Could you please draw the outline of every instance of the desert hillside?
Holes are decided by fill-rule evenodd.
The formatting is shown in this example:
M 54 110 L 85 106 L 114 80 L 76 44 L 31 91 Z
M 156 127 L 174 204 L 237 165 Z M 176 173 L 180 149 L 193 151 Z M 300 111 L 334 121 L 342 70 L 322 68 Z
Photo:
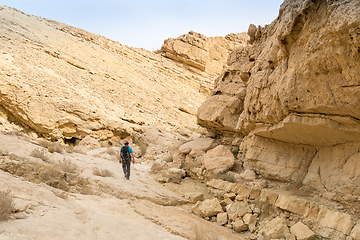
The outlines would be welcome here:
M 0 7 L 0 169 L 0 239 L 167 239 L 220 240 L 226 239 L 295 240 L 333 239 L 360 240 L 360 34 L 360 2 L 356 0 L 322 1 L 308 0 L 285 0 L 276 19 L 267 26 L 250 25 L 247 33 L 231 33 L 224 37 L 210 37 L 192 31 L 174 39 L 166 39 L 160 49 L 154 52 L 127 47 L 111 40 L 64 24 L 30 15 L 5 6 Z M 124 178 L 118 161 L 119 149 L 124 140 L 130 141 L 137 162 L 131 166 L 131 176 L 129 182 Z

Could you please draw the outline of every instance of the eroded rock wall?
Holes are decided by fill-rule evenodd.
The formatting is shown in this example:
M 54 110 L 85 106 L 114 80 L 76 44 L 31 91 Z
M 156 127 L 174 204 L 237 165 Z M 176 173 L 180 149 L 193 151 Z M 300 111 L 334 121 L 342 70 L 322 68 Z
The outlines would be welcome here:
M 208 37 L 202 34 L 191 31 L 187 34 L 185 34 L 177 38 L 170 38 L 165 40 L 161 48 L 161 55 L 185 64 L 189 66 L 189 68 L 196 72 L 197 71 L 205 72 L 213 76 L 220 75 L 229 53 L 240 46 L 247 46 L 248 45 L 249 36 L 245 33 L 240 33 L 236 34 L 232 33 L 224 37 Z M 207 90 L 209 91 L 213 86 L 212 82 L 210 82 Z
M 229 56 L 223 72 L 216 81 L 216 86 L 198 112 L 198 123 L 203 126 L 221 135 L 226 132 L 245 137 L 240 146 L 240 150 L 245 168 L 249 168 L 266 178 L 284 181 L 293 181 L 308 185 L 320 191 L 339 193 L 337 198 L 347 198 L 342 195 L 359 197 L 360 165 L 359 149 L 360 133 L 360 26 L 360 1 L 346 1 L 286 0 L 281 6 L 278 18 L 265 27 L 251 25 L 248 30 L 251 46 L 242 46 L 232 52 Z

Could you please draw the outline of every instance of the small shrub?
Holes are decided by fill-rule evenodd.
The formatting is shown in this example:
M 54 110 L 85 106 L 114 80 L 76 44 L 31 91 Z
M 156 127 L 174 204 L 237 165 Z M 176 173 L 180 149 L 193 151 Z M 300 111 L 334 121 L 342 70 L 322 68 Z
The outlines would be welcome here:
M 56 167 L 60 169 L 60 170 L 64 172 L 69 173 L 75 174 L 75 173 L 79 172 L 79 169 L 77 165 L 73 164 L 70 160 L 66 159 L 63 160 L 56 164 Z
M 106 152 L 110 155 L 113 156 L 119 156 L 119 152 L 117 151 L 113 148 L 108 148 Z
M 0 191 L 0 222 L 9 219 L 10 215 L 13 211 L 14 209 L 14 205 L 13 200 L 9 195 L 10 191 Z
M 46 153 L 44 149 L 41 149 L 37 148 L 33 150 L 30 154 L 30 156 L 41 159 L 42 160 L 46 162 L 48 162 L 50 160 L 48 155 Z
M 50 145 L 51 147 L 51 142 L 48 141 L 44 139 L 40 139 L 39 138 L 38 143 L 41 147 L 48 148 Z
M 113 177 L 113 172 L 112 174 L 109 170 L 105 169 L 101 169 L 95 168 L 93 170 L 93 174 L 97 176 L 106 177 Z
M 47 148 L 50 153 L 54 153 L 55 152 L 55 148 L 52 146 L 50 146 Z

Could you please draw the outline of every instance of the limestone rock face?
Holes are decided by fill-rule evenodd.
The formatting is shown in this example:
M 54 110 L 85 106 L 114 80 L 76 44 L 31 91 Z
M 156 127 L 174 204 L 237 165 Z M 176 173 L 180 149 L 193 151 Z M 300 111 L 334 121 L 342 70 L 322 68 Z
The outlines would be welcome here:
M 249 38 L 246 33 L 230 34 L 225 37 L 207 37 L 204 35 L 191 31 L 175 39 L 171 38 L 165 40 L 161 48 L 161 54 L 166 57 L 193 67 L 197 69 L 213 75 L 219 74 L 221 71 L 228 55 L 231 51 L 241 46 L 246 45 Z
M 244 45 L 231 52 L 224 69 L 216 81 L 214 89 L 198 111 L 198 123 L 221 136 L 231 132 L 245 137 L 241 145 L 241 151 L 244 155 L 244 166 L 267 178 L 283 181 L 294 181 L 304 183 L 321 191 L 328 191 L 341 194 L 337 195 L 340 200 L 344 194 L 359 196 L 360 162 L 359 150 L 360 126 L 360 84 L 359 80 L 360 68 L 360 1 L 333 1 L 286 0 L 281 6 L 278 18 L 265 27 L 250 26 L 248 32 L 251 45 Z

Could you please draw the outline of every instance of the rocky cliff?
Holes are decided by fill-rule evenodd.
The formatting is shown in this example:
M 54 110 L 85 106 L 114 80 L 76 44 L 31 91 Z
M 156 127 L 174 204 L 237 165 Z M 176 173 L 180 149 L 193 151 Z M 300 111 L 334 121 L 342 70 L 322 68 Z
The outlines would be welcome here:
M 165 40 L 160 52 L 162 56 L 166 57 L 185 64 L 190 69 L 193 71 L 202 71 L 214 76 L 219 75 L 221 72 L 228 56 L 230 52 L 239 47 L 248 45 L 249 36 L 245 33 L 234 34 L 234 33 L 228 35 L 224 37 L 207 37 L 204 35 L 191 31 L 187 34 L 185 34 L 175 39 L 171 38 Z M 212 81 L 210 88 L 214 87 Z
M 244 46 L 235 50 L 229 55 L 225 68 L 216 81 L 216 86 L 210 95 L 198 110 L 198 123 L 221 136 L 228 141 L 235 140 L 232 144 L 237 147 L 240 137 L 240 156 L 245 169 L 251 169 L 264 178 L 278 181 L 295 183 L 313 188 L 333 200 L 349 202 L 359 201 L 360 195 L 360 84 L 360 1 L 332 1 L 300 0 L 294 1 L 286 0 L 281 6 L 278 18 L 265 27 L 251 25 L 248 30 L 251 46 Z M 224 136 L 235 136 L 239 138 L 224 138 Z

